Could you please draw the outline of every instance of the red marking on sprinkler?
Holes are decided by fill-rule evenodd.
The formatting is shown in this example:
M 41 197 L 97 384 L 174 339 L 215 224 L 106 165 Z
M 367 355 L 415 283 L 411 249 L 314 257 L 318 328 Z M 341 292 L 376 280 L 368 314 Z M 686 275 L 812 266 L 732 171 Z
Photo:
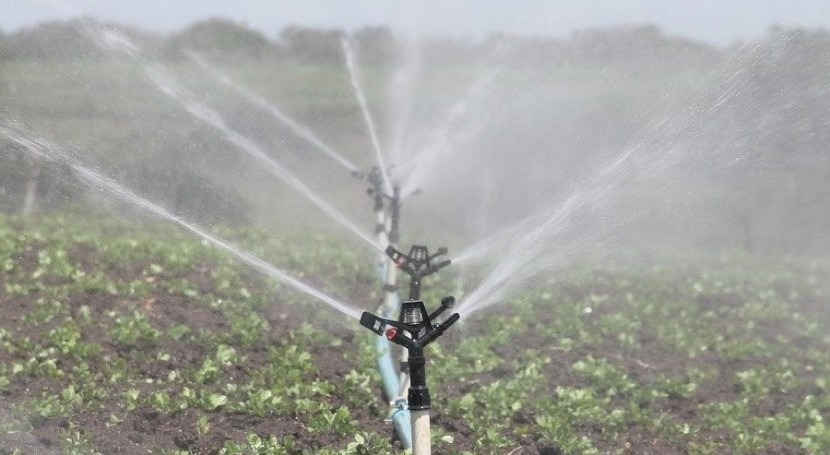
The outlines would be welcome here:
M 406 258 L 402 257 L 396 261 L 396 263 L 399 267 L 403 267 L 406 263 Z
M 397 335 L 397 329 L 393 327 L 388 329 L 387 329 L 385 334 L 388 340 L 393 340 Z

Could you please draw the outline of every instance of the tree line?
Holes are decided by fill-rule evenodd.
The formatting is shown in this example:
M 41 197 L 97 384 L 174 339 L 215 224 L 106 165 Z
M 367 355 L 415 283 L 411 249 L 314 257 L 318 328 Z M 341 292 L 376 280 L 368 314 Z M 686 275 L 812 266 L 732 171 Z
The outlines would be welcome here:
M 226 19 L 215 18 L 196 23 L 178 32 L 164 35 L 151 33 L 135 28 L 116 25 L 98 24 L 118 29 L 160 58 L 180 59 L 184 50 L 311 63 L 342 63 L 341 38 L 348 37 L 360 49 L 362 61 L 369 64 L 391 64 L 396 62 L 396 55 L 402 47 L 401 41 L 389 28 L 382 26 L 368 26 L 351 33 L 338 29 L 325 29 L 293 25 L 285 27 L 272 38 L 260 31 Z M 482 40 L 439 38 L 428 39 L 422 49 L 430 54 L 430 60 L 447 61 L 469 61 L 472 57 L 496 46 L 508 44 L 519 61 L 593 61 L 605 63 L 667 62 L 684 60 L 713 61 L 719 58 L 720 50 L 716 47 L 680 37 L 668 36 L 655 26 L 642 26 L 587 30 L 574 33 L 568 40 L 494 33 Z M 93 45 L 82 33 L 79 26 L 91 19 L 78 19 L 70 21 L 49 22 L 22 29 L 12 34 L 0 33 L 0 58 L 15 60 L 50 59 L 54 60 L 107 59 L 107 53 Z

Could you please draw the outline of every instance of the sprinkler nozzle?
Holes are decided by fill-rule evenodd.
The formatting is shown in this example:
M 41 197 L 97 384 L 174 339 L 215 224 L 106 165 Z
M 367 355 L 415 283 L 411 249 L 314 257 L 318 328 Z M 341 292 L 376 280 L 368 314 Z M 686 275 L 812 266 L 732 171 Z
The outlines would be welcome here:
M 441 299 L 441 306 L 437 309 L 429 316 L 430 320 L 436 320 L 444 311 L 452 308 L 455 304 L 455 298 L 452 296 L 447 296 Z
M 447 296 L 441 299 L 441 304 L 444 309 L 450 309 L 455 306 L 456 301 L 454 297 L 452 296 Z
M 367 312 L 363 312 L 360 319 L 360 324 L 365 327 L 375 332 L 376 334 L 381 335 L 383 334 L 383 330 L 386 324 L 384 319 L 378 317 L 371 314 Z

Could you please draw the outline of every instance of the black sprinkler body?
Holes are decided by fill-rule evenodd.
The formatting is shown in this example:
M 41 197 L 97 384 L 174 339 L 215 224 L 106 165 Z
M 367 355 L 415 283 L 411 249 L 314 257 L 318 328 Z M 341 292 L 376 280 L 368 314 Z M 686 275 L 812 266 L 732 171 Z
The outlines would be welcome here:
M 424 348 L 441 335 L 461 317 L 458 313 L 454 313 L 440 324 L 434 324 L 433 320 L 446 310 L 451 308 L 456 301 L 451 295 L 442 299 L 441 306 L 431 314 L 427 313 L 424 302 L 420 300 L 410 300 L 402 303 L 398 321 L 378 317 L 368 312 L 363 312 L 360 321 L 361 325 L 405 348 L 409 354 L 408 364 L 411 384 L 408 393 L 408 406 L 410 410 L 429 410 L 431 406 L 431 400 L 429 391 L 426 385 L 426 376 Z
M 447 259 L 436 264 L 432 262 L 438 257 L 447 254 L 447 249 L 443 247 L 439 248 L 435 254 L 430 255 L 426 246 L 420 245 L 413 245 L 408 255 L 401 252 L 390 245 L 386 248 L 386 253 L 401 270 L 410 276 L 409 299 L 413 301 L 420 299 L 421 279 L 435 273 L 439 270 L 451 264 L 451 260 Z

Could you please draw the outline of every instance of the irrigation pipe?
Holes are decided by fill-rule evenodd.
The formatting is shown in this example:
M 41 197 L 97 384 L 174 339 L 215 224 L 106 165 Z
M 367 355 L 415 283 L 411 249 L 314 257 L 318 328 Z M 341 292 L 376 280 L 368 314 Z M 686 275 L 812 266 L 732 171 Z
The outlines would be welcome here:
M 406 396 L 407 391 L 401 384 L 409 385 L 407 379 L 402 371 L 399 379 L 399 373 L 394 363 L 391 342 L 385 337 L 378 337 L 375 346 L 377 358 L 377 363 L 386 397 L 393 407 L 388 417 L 391 421 L 405 449 L 412 449 L 412 437 L 410 413 L 407 403 Z M 397 288 L 397 278 L 395 266 L 386 254 L 382 254 L 379 259 L 378 268 L 379 275 L 383 284 L 383 301 L 378 310 L 379 314 L 386 318 L 394 318 L 400 307 L 400 300 Z M 376 218 L 376 232 L 378 243 L 385 248 L 389 244 L 392 221 L 385 213 L 383 195 L 380 189 L 379 180 L 368 178 L 374 187 L 375 210 Z M 404 349 L 402 355 L 407 354 Z

